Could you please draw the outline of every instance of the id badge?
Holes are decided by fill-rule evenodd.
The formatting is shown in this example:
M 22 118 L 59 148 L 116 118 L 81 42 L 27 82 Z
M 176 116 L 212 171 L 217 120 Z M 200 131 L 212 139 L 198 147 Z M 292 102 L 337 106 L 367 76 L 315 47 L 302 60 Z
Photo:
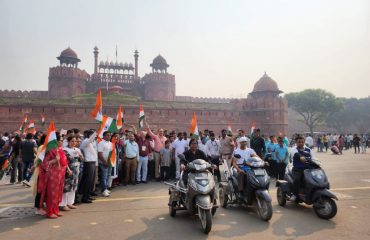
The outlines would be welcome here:
M 146 146 L 142 146 L 142 151 L 146 151 Z

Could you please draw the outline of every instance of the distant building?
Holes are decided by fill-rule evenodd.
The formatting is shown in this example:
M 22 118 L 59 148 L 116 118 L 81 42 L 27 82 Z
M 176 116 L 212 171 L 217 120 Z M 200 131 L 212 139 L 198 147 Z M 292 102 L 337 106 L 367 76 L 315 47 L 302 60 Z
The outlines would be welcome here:
M 144 102 L 158 102 L 145 108 L 150 112 L 151 122 L 159 126 L 187 131 L 192 112 L 196 112 L 200 127 L 219 130 L 231 125 L 233 129 L 244 129 L 247 133 L 253 123 L 264 132 L 270 134 L 286 134 L 288 129 L 288 108 L 286 99 L 279 96 L 282 92 L 275 81 L 265 73 L 255 84 L 252 92 L 248 94 L 246 98 L 238 99 L 216 98 L 201 98 L 176 95 L 176 86 L 175 75 L 168 73 L 169 63 L 160 55 L 156 56 L 150 66 L 153 72 L 145 74 L 142 78 L 138 75 L 139 59 L 139 51 L 134 52 L 134 64 L 130 63 L 99 61 L 99 50 L 96 46 L 93 50 L 94 58 L 94 72 L 90 74 L 78 68 L 78 63 L 81 61 L 75 51 L 68 47 L 58 56 L 59 66 L 51 67 L 49 71 L 48 91 L 0 91 L 0 99 L 20 99 L 27 98 L 30 102 L 21 106 L 15 101 L 5 104 L 0 103 L 0 122 L 10 130 L 18 128 L 19 122 L 24 113 L 31 115 L 43 114 L 65 125 L 82 128 L 95 126 L 94 120 L 89 117 L 89 112 L 94 102 L 83 103 L 78 105 L 71 103 L 64 103 L 64 99 L 90 93 L 96 93 L 99 88 L 106 92 L 124 96 L 129 95 L 134 96 Z M 136 112 L 137 106 L 132 105 L 125 107 L 129 119 L 134 122 L 137 117 Z M 114 109 L 120 104 L 126 104 L 118 102 L 104 107 L 106 113 L 114 116 Z M 73 119 L 74 113 L 78 113 L 80 117 L 78 121 Z M 46 99 L 40 103 L 35 99 Z M 45 102 L 50 100 L 54 105 Z M 59 106 L 63 103 L 63 109 Z

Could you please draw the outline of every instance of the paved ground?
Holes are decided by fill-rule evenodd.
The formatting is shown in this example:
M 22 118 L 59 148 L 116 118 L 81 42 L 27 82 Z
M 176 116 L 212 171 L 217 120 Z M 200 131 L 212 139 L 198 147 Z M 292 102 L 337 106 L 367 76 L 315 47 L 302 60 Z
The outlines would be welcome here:
M 0 239 L 61 239 L 65 240 L 70 239 L 171 239 L 245 239 L 249 238 L 274 239 L 370 239 L 369 215 L 370 211 L 370 154 L 361 154 L 355 155 L 351 152 L 345 151 L 343 156 L 335 156 L 328 153 L 318 153 L 317 155 L 322 161 L 330 180 L 332 189 L 339 196 L 337 216 L 330 221 L 322 220 L 316 217 L 311 206 L 290 204 L 283 208 L 277 205 L 276 198 L 276 190 L 274 186 L 270 190 L 273 197 L 273 205 L 274 213 L 272 219 L 267 223 L 260 220 L 254 210 L 236 206 L 225 209 L 220 208 L 213 219 L 213 228 L 208 236 L 201 232 L 199 219 L 195 216 L 190 216 L 185 212 L 179 212 L 175 218 L 169 217 L 167 204 L 168 198 L 168 191 L 165 185 L 155 182 L 145 185 L 131 186 L 114 189 L 111 197 L 98 199 L 94 204 L 79 205 L 77 209 L 56 220 L 47 219 L 33 215 L 30 207 L 33 201 L 30 190 L 18 185 L 5 185 L 4 181 L 0 183 Z

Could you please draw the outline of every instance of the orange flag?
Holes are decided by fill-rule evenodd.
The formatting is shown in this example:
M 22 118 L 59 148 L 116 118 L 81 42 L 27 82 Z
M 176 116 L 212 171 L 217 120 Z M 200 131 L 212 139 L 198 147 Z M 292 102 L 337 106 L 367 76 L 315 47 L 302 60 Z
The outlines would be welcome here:
M 101 89 L 99 89 L 97 94 L 95 108 L 92 110 L 91 115 L 95 119 L 100 122 L 101 122 L 103 118 L 102 111 L 102 96 Z

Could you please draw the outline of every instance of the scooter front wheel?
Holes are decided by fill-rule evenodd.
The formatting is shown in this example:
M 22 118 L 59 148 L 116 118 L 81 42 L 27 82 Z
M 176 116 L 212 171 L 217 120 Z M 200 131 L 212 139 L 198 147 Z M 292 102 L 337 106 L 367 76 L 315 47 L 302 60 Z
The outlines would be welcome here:
M 176 209 L 175 209 L 177 205 L 177 202 L 174 201 L 170 203 L 169 208 L 169 213 L 171 217 L 175 217 L 176 215 Z
M 320 198 L 314 203 L 313 208 L 317 216 L 323 219 L 329 219 L 333 218 L 336 215 L 337 211 L 337 206 L 334 200 L 330 198 L 326 197 L 321 197 L 323 198 Z
M 228 203 L 228 195 L 226 194 L 224 189 L 222 188 L 224 187 L 220 187 L 219 190 L 219 197 L 220 205 L 224 208 L 226 208 Z
M 257 207 L 258 213 L 261 219 L 265 221 L 269 221 L 271 218 L 273 213 L 272 206 L 271 202 L 266 201 L 263 199 L 259 199 L 257 196 Z
M 277 200 L 279 205 L 283 207 L 286 205 L 286 196 L 285 192 L 282 191 L 281 187 L 278 187 L 277 190 Z
M 205 234 L 207 234 L 211 231 L 212 225 L 212 219 L 211 210 L 209 209 L 203 209 L 198 207 L 198 212 L 199 218 L 201 222 L 202 229 Z

